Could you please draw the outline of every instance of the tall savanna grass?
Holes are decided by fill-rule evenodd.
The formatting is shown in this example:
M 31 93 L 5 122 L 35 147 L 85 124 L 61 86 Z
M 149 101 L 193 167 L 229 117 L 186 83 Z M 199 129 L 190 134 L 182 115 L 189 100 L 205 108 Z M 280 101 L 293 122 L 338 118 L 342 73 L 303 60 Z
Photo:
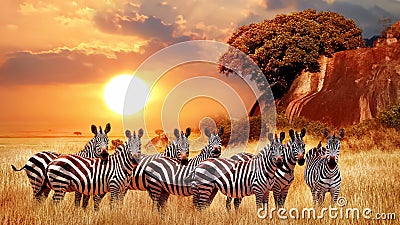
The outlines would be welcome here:
M 40 139 L 21 139 L 19 143 L 12 145 L 0 145 L 0 208 L 0 224 L 7 224 L 160 224 L 398 224 L 400 215 L 400 190 L 399 186 L 400 168 L 400 147 L 392 144 L 399 136 L 395 130 L 373 131 L 369 135 L 349 136 L 343 141 L 339 163 L 342 175 L 342 182 L 340 196 L 345 197 L 349 203 L 342 209 L 351 208 L 357 208 L 361 211 L 365 208 L 371 208 L 373 218 L 376 213 L 396 213 L 396 220 L 348 219 L 344 218 L 332 219 L 327 215 L 322 219 L 279 219 L 275 210 L 272 219 L 261 220 L 257 216 L 254 196 L 244 198 L 241 206 L 238 211 L 227 212 L 225 208 L 225 196 L 218 193 L 210 208 L 200 212 L 195 211 L 191 204 L 191 197 L 181 197 L 171 196 L 167 203 L 165 216 L 161 219 L 157 211 L 152 207 L 152 203 L 146 192 L 134 191 L 128 191 L 123 205 L 113 209 L 109 208 L 109 194 L 105 197 L 98 212 L 94 212 L 92 199 L 87 211 L 74 207 L 72 193 L 68 193 L 62 203 L 54 206 L 51 201 L 52 192 L 48 200 L 41 204 L 35 202 L 32 196 L 32 191 L 25 172 L 14 172 L 10 165 L 23 166 L 31 155 L 39 151 L 52 149 L 64 153 L 74 153 L 81 149 L 84 142 L 71 143 L 66 140 L 54 139 L 40 145 Z M 295 208 L 300 209 L 313 207 L 310 191 L 303 179 L 304 167 L 296 166 L 295 173 L 295 179 L 289 191 L 286 203 L 286 209 Z M 323 137 L 306 135 L 305 140 L 307 145 L 306 149 L 316 146 Z M 324 206 L 329 207 L 330 197 L 327 193 Z M 250 143 L 248 149 L 255 151 L 255 143 Z M 274 206 L 271 192 L 269 204 L 270 208 Z M 383 144 L 376 144 L 376 138 L 383 141 Z M 37 145 L 23 145 L 28 141 Z M 227 149 L 223 154 L 227 156 L 231 150 Z M 193 146 L 193 149 L 201 149 L 201 146 Z M 3 142 L 11 141 L 4 138 Z M 13 143 L 19 142 L 14 139 Z

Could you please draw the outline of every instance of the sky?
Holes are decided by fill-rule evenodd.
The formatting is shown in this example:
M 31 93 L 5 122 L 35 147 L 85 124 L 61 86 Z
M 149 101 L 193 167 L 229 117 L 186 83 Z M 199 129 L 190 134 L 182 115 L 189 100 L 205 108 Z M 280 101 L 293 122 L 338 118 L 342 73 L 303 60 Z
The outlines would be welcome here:
M 71 134 L 74 130 L 90 135 L 90 124 L 103 125 L 111 121 L 113 135 L 122 135 L 124 126 L 121 116 L 111 111 L 104 102 L 103 93 L 106 83 L 116 75 L 128 73 L 133 74 L 143 62 L 159 50 L 180 42 L 194 40 L 209 40 L 225 42 L 240 26 L 273 18 L 278 14 L 284 14 L 309 8 L 334 11 L 354 20 L 363 31 L 363 37 L 368 38 L 380 34 L 384 26 L 382 19 L 398 20 L 400 13 L 400 0 L 342 0 L 338 1 L 332 0 L 235 0 L 225 1 L 197 0 L 157 1 L 153 0 L 133 1 L 64 0 L 38 1 L 4 0 L 0 9 L 0 103 L 2 107 L 0 111 L 0 136 L 10 136 L 23 134 Z M 247 96 L 246 85 L 236 78 L 218 75 L 216 65 L 202 64 L 179 66 L 164 74 L 157 84 L 147 110 L 148 130 L 155 129 L 162 125 L 162 121 L 155 121 L 151 119 L 160 113 L 163 104 L 158 99 L 179 83 L 193 76 L 209 76 L 217 78 L 228 84 L 244 99 L 245 108 L 249 110 L 254 101 L 251 96 Z M 180 105 L 179 122 L 182 130 L 186 126 L 196 126 L 201 118 L 208 115 L 227 115 L 226 103 L 204 98 L 196 98 Z M 137 75 L 146 82 L 146 74 Z M 190 87 L 186 87 L 186 94 L 194 90 Z

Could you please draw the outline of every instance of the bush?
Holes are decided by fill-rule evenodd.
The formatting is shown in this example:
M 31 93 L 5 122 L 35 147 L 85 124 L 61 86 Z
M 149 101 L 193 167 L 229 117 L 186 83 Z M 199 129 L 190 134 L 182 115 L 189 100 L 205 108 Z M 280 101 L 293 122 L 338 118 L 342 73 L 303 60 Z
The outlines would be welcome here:
M 228 143 L 235 144 L 244 144 L 250 140 L 259 140 L 261 133 L 265 133 L 266 127 L 262 125 L 261 116 L 254 116 L 249 118 L 247 123 L 247 118 L 238 120 L 231 120 L 227 118 L 216 121 L 217 127 L 224 126 L 224 133 L 221 138 L 223 147 L 228 145 Z M 264 136 L 260 138 L 265 138 Z M 248 136 L 246 135 L 248 132 Z
M 390 107 L 385 111 L 381 112 L 378 116 L 378 121 L 379 119 L 380 123 L 389 128 L 395 128 L 398 132 L 400 129 L 400 104 L 398 104 Z

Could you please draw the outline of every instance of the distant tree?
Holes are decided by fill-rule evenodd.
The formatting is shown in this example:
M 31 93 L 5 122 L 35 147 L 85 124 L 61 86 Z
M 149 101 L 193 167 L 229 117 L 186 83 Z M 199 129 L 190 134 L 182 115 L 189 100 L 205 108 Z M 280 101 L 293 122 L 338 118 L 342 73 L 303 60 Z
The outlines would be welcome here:
M 381 36 L 384 38 L 395 38 L 399 40 L 400 40 L 400 21 L 397 21 L 396 23 L 391 26 L 386 28 L 382 33 Z
M 241 72 L 240 76 L 250 76 L 250 79 L 255 80 L 259 86 L 260 90 L 266 89 L 260 81 L 259 76 L 265 76 L 268 81 L 275 98 L 281 98 L 283 94 L 287 91 L 295 78 L 303 71 L 317 72 L 320 69 L 318 60 L 321 55 L 330 56 L 336 52 L 359 47 L 364 47 L 365 43 L 361 36 L 362 32 L 356 25 L 353 20 L 347 19 L 338 13 L 330 12 L 318 12 L 309 9 L 307 10 L 286 15 L 279 15 L 272 19 L 243 26 L 229 38 L 228 44 L 240 50 L 250 57 L 259 67 L 263 74 L 251 74 L 247 65 L 237 57 L 235 50 L 231 49 L 221 56 L 220 60 L 220 64 L 228 65 L 219 67 L 220 72 L 228 75 L 234 73 L 228 68 L 239 68 Z
M 111 145 L 111 150 L 114 150 L 119 146 L 123 144 L 123 141 L 119 139 L 116 139 L 111 141 L 112 147 Z
M 72 134 L 79 136 L 83 134 L 82 133 L 77 131 Z
M 164 133 L 164 130 L 160 129 L 156 129 L 158 130 L 155 130 L 155 133 L 159 136 Z

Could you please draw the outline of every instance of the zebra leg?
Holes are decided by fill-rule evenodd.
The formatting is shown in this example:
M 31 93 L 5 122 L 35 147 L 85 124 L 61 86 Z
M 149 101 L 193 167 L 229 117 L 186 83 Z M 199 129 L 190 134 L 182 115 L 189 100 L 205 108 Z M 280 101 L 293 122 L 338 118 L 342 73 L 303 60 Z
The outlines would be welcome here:
M 53 200 L 52 198 L 54 204 L 56 204 L 60 203 L 63 199 L 65 195 L 66 192 L 63 190 L 55 190 L 55 192 L 53 196 Z
M 99 206 L 102 200 L 106 194 L 106 193 L 102 194 L 101 194 L 93 196 L 94 204 L 94 210 L 97 211 L 99 210 Z
M 90 196 L 88 195 L 83 195 L 82 206 L 83 209 L 86 209 L 90 199 Z
M 40 191 L 39 193 L 39 191 L 35 192 L 34 197 L 39 203 L 40 203 L 46 200 L 51 190 L 51 189 L 46 186 L 47 187 L 43 187 Z
M 243 198 L 234 198 L 234 206 L 236 211 L 237 211 L 241 203 L 242 199 Z
M 313 201 L 313 207 L 316 208 L 316 205 L 318 201 L 317 191 L 315 190 L 311 190 Z
M 228 212 L 231 210 L 231 205 L 232 197 L 227 196 L 226 201 L 226 208 Z
M 118 186 L 111 184 L 110 185 L 110 205 L 111 209 L 115 208 L 120 202 L 121 196 L 121 190 Z
M 323 191 L 318 191 L 317 195 L 318 199 L 317 198 L 318 203 L 318 207 L 322 208 L 324 204 L 325 192 Z
M 75 207 L 80 207 L 81 200 L 82 198 L 82 194 L 79 192 L 75 192 L 75 197 L 74 204 L 75 202 Z
M 336 205 L 337 199 L 338 201 L 338 196 L 340 191 L 340 187 L 338 187 L 335 189 L 332 188 L 330 191 L 331 197 L 331 204 L 332 206 Z
M 159 212 L 163 215 L 164 215 L 164 208 L 165 204 L 167 201 L 169 197 L 169 193 L 165 191 L 162 191 L 157 202 L 157 208 Z
M 218 189 L 216 188 L 214 188 L 210 194 L 208 198 L 207 205 L 207 207 L 210 206 L 217 193 L 218 193 Z
M 279 207 L 280 209 L 282 204 L 281 199 L 281 192 L 280 188 L 275 189 L 273 190 L 273 194 L 275 205 L 275 207 L 279 209 Z
M 285 203 L 288 192 L 290 186 L 288 186 L 290 185 L 286 186 L 281 190 L 280 203 L 279 209 L 280 208 L 284 208 Z
M 202 185 L 200 186 L 202 187 L 197 187 L 193 189 L 194 193 L 193 202 L 194 205 L 197 210 L 202 210 L 208 207 L 212 200 L 210 202 L 210 197 L 212 194 L 214 190 L 214 186 Z

